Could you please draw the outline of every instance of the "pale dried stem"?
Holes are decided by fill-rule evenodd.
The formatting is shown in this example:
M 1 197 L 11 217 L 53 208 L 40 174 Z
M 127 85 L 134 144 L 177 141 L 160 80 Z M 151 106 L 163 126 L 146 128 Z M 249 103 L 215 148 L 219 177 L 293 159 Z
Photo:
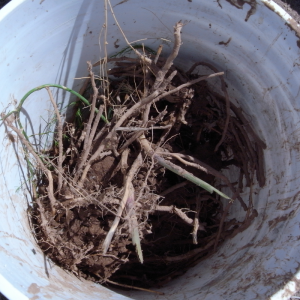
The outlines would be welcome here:
M 173 205 L 169 206 L 162 206 L 158 205 L 156 206 L 155 207 L 155 211 L 166 212 L 170 213 L 174 213 L 179 217 L 186 223 L 191 226 L 193 226 L 194 220 L 188 217 L 182 210 L 177 208 Z
M 165 125 L 167 126 L 154 126 L 145 128 L 141 127 L 121 127 L 114 129 L 117 131 L 144 131 L 155 130 L 160 129 L 158 130 L 166 129 L 172 127 L 169 125 Z
M 144 86 L 143 97 L 144 97 L 148 96 L 149 92 L 148 86 L 150 81 L 150 76 L 152 71 L 148 65 L 144 62 L 143 63 L 142 69 L 144 76 L 144 81 L 143 79 Z M 143 46 L 143 53 L 145 57 L 145 53 L 144 44 Z M 147 109 L 147 105 L 145 109 L 146 111 Z M 153 61 L 152 64 L 154 64 Z
M 145 76 L 144 81 L 144 92 L 143 96 L 144 98 L 148 96 L 149 93 L 148 84 L 150 76 L 150 73 L 146 66 L 144 66 L 144 72 Z M 142 126 L 145 126 L 147 123 L 149 119 L 149 115 L 151 106 L 151 103 L 150 103 L 146 105 L 143 114 L 143 119 Z
M 125 143 L 119 150 L 120 153 L 130 145 L 143 134 L 143 132 L 142 130 L 136 133 L 125 142 Z M 159 113 L 159 114 L 155 119 L 148 121 L 148 123 L 146 128 L 143 128 L 143 130 L 148 130 L 152 128 L 149 128 L 149 125 L 152 126 L 161 120 L 166 114 L 166 109 Z M 170 128 L 171 125 L 167 125 L 167 126 L 160 127 L 156 127 L 154 128 L 161 129 L 166 128 Z M 117 128 L 116 129 L 117 131 Z
M 57 245 L 57 241 L 56 236 L 52 231 L 48 221 L 46 218 L 46 213 L 41 202 L 39 198 L 36 198 L 36 202 L 38 206 L 40 212 L 41 224 L 40 224 L 43 229 L 44 232 L 47 237 L 52 245 L 53 246 Z
M 92 67 L 91 62 L 88 61 L 87 63 L 93 89 L 93 96 L 91 110 L 88 122 L 86 126 L 86 134 L 84 140 L 83 153 L 80 159 L 79 165 L 77 167 L 74 171 L 76 172 L 74 178 L 74 183 L 76 184 L 82 172 L 82 169 L 86 163 L 88 157 L 90 153 L 90 151 L 95 134 L 97 128 L 103 111 L 103 107 L 101 105 L 100 110 L 97 114 L 95 120 L 94 119 L 96 104 L 99 92 L 96 86 L 94 74 L 92 71 Z M 105 103 L 105 96 L 102 97 L 104 101 Z M 93 126 L 92 128 L 92 124 L 93 120 L 94 120 Z
M 197 236 L 199 225 L 199 219 L 195 216 L 193 225 L 194 227 L 192 232 L 193 244 L 197 245 L 198 243 Z
M 149 115 L 151 106 L 151 103 L 150 103 L 146 105 L 143 115 L 143 121 L 142 126 L 145 126 L 147 123 L 149 119 Z
M 127 175 L 124 186 L 124 194 L 120 203 L 120 205 L 118 209 L 117 214 L 111 227 L 108 233 L 107 234 L 103 244 L 103 254 L 105 255 L 107 252 L 114 234 L 116 230 L 122 215 L 124 209 L 128 198 L 133 189 L 132 182 L 134 176 L 138 169 L 142 164 L 142 162 L 143 162 L 141 153 L 140 153 L 135 160 L 130 170 Z
M 159 70 L 157 74 L 156 79 L 152 88 L 152 92 L 156 90 L 160 87 L 164 80 L 167 73 L 173 64 L 173 62 L 177 56 L 178 55 L 181 44 L 181 36 L 180 32 L 182 27 L 183 27 L 183 23 L 179 22 L 177 22 L 174 28 L 174 43 L 172 51 L 161 70 Z
M 58 174 L 58 185 L 57 190 L 60 191 L 62 187 L 63 179 L 62 175 L 63 173 L 63 165 L 62 167 L 63 159 L 63 132 L 62 134 L 63 124 L 61 118 L 61 116 L 55 101 L 52 94 L 51 89 L 50 91 L 49 87 L 46 87 L 46 89 L 49 95 L 50 99 L 51 102 L 54 108 L 57 119 L 57 123 L 58 141 L 59 153 L 57 166 Z
M 107 41 L 108 23 L 108 13 L 107 4 L 107 0 L 104 1 L 105 11 L 105 19 L 104 38 L 104 67 L 105 79 L 108 80 L 107 59 L 108 59 L 107 46 L 108 42 Z M 109 94 L 109 84 L 104 84 L 104 95 L 106 91 L 107 93 L 108 96 Z M 105 110 L 105 116 L 107 120 L 106 102 L 105 99 L 104 98 Z
M 220 72 L 218 73 L 217 73 L 201 77 L 190 81 L 179 86 L 172 90 L 163 93 L 160 89 L 155 91 L 150 95 L 138 102 L 134 105 L 125 113 L 122 116 L 118 121 L 114 127 L 115 128 L 111 131 L 114 132 L 116 127 L 117 128 L 121 126 L 125 120 L 132 116 L 137 110 L 143 107 L 147 104 L 153 102 L 154 103 L 167 96 L 177 92 L 181 90 L 183 88 L 188 87 L 201 81 L 218 76 L 224 75 L 224 72 Z M 170 76 L 170 78 L 172 74 L 172 78 L 176 75 L 175 70 Z
M 22 131 L 15 127 L 9 119 L 4 120 L 9 128 L 10 127 L 18 136 L 29 152 L 31 154 L 32 154 L 36 161 L 38 167 L 44 172 L 48 179 L 49 183 L 47 189 L 50 202 L 51 208 L 53 215 L 55 214 L 55 206 L 57 202 L 57 201 L 54 196 L 53 182 L 53 178 L 50 170 L 48 170 L 38 155 L 37 155 L 32 146 L 27 140 L 24 136 Z
M 154 59 L 154 64 L 157 64 L 157 62 L 162 51 L 163 47 L 163 45 L 159 45 L 156 55 Z
M 120 162 L 120 168 L 123 175 L 127 174 L 126 173 L 126 171 L 128 167 L 128 158 L 130 150 L 129 148 L 125 150 L 122 154 Z
M 107 1 L 108 3 L 113 17 L 120 31 L 128 46 L 138 55 L 141 60 L 149 64 L 153 63 L 152 62 L 152 60 L 147 57 L 144 55 L 143 55 L 133 47 L 132 46 L 130 42 L 128 40 L 119 23 L 114 13 L 114 11 L 110 1 L 108 0 Z
M 157 152 L 157 154 L 162 155 L 168 155 L 174 157 L 181 162 L 186 165 L 191 166 L 200 170 L 206 173 L 208 173 L 207 169 L 199 164 L 189 162 L 183 159 L 180 155 L 179 153 L 179 155 L 175 153 L 161 152 Z
M 87 151 L 88 144 L 92 142 L 93 141 L 93 137 L 91 137 L 90 133 L 95 113 L 96 107 L 96 101 L 99 93 L 95 83 L 94 77 L 94 73 L 92 71 L 92 67 L 91 62 L 87 62 L 93 89 L 93 95 L 91 107 L 91 111 L 89 117 L 88 123 L 84 126 L 84 130 L 82 130 L 79 140 L 78 144 L 80 145 L 80 144 L 83 138 L 84 139 L 83 152 L 83 154 L 81 158 L 78 166 L 74 170 L 75 177 L 74 178 L 74 183 L 76 183 L 81 173 L 80 171 L 84 165 L 86 161 L 89 151 Z
M 103 105 L 101 105 L 94 121 L 92 129 L 90 133 L 90 135 L 88 139 L 86 151 L 89 154 L 92 144 L 92 143 L 94 140 L 95 134 L 102 115 L 104 109 Z M 105 98 L 103 95 L 103 99 Z M 87 157 L 86 155 L 85 157 Z
M 136 212 L 136 204 L 137 200 L 135 200 L 134 188 L 133 187 L 132 182 L 131 184 L 130 191 L 126 204 L 126 213 L 127 211 L 126 218 L 128 223 L 129 231 L 131 236 L 132 242 L 132 244 L 136 246 L 136 252 L 138 256 L 141 263 L 143 264 L 143 257 L 140 240 L 139 231 L 139 226 L 137 217 Z
M 187 224 L 194 227 L 193 233 L 196 229 L 196 236 L 198 230 L 206 231 L 203 225 L 204 224 L 199 223 L 198 216 L 199 218 L 199 212 L 198 214 L 196 213 L 195 219 L 197 218 L 197 225 L 195 228 L 195 220 L 194 220 L 188 217 L 182 210 L 177 208 L 173 205 L 169 206 L 162 206 L 158 205 L 154 207 L 155 211 L 165 212 L 177 214 L 176 215 L 179 217 Z
M 134 114 L 141 108 L 148 104 L 152 102 L 156 102 L 165 97 L 169 95 L 177 92 L 181 90 L 182 88 L 187 87 L 204 80 L 218 76 L 224 75 L 224 71 L 210 75 L 204 76 L 183 84 L 172 90 L 162 93 L 160 89 L 155 91 L 150 95 L 138 102 L 134 105 L 125 113 L 121 117 L 116 123 L 114 127 L 108 134 L 105 139 L 98 148 L 88 161 L 86 165 L 80 180 L 78 184 L 82 185 L 87 173 L 90 168 L 92 163 L 99 155 L 104 149 L 107 143 L 111 143 L 110 142 L 115 134 L 115 128 L 121 127 L 124 121 L 131 117 Z M 169 77 L 177 75 L 176 74 L 175 70 Z
M 151 102 L 147 104 L 146 105 L 143 115 L 143 119 L 142 126 L 146 126 L 149 120 L 149 116 L 150 110 L 152 104 Z M 167 86 L 171 83 L 172 79 L 174 78 L 177 73 L 176 69 L 175 71 L 173 71 L 161 86 L 159 90 L 163 92 Z
M 76 144 L 79 149 L 86 136 L 86 128 L 87 124 L 85 122 L 83 125 L 83 128 L 81 132 L 80 136 L 77 141 Z

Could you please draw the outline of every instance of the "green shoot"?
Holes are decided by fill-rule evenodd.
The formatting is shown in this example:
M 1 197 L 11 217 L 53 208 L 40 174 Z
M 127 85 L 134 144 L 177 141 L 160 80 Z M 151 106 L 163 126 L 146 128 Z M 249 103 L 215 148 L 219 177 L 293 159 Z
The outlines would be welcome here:
M 8 117 L 13 114 L 16 114 L 20 128 L 24 131 L 22 132 L 28 141 L 28 137 L 26 133 L 23 129 L 23 127 L 18 117 L 19 117 L 20 112 L 23 105 L 26 99 L 33 93 L 39 90 L 43 89 L 47 87 L 56 87 L 64 90 L 69 92 L 73 94 L 83 101 L 86 105 L 90 105 L 89 101 L 81 95 L 75 91 L 64 86 L 56 84 L 45 84 L 32 89 L 24 95 L 16 109 L 10 112 L 0 120 L 4 120 Z M 105 123 L 109 123 L 106 118 L 102 115 L 101 118 Z M 98 113 L 98 109 L 95 109 L 96 113 Z

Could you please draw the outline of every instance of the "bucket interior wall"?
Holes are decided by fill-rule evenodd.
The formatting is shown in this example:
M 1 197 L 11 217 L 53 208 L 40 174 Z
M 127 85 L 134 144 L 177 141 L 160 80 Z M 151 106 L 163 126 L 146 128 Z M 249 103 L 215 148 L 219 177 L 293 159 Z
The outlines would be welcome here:
M 111 291 L 102 286 L 79 279 L 49 262 L 38 247 L 31 233 L 26 212 L 29 200 L 23 180 L 26 169 L 20 150 L 20 144 L 14 144 L 6 136 L 7 129 L 1 123 L 0 130 L 1 147 L 0 152 L 0 290 L 10 299 L 137 299 L 268 299 L 287 299 L 300 285 L 299 265 L 300 177 L 300 141 L 300 59 L 299 38 L 289 25 L 293 21 L 271 1 L 263 0 L 259 1 L 147 0 L 112 1 L 115 13 L 129 41 L 147 38 L 143 43 L 154 49 L 163 41 L 165 54 L 170 53 L 171 45 L 160 38 L 173 41 L 173 25 L 180 20 L 186 23 L 182 31 L 183 44 L 177 62 L 182 68 L 189 68 L 194 62 L 201 61 L 209 62 L 225 73 L 225 79 L 229 87 L 230 98 L 241 107 L 258 134 L 267 144 L 264 156 L 266 175 L 266 187 L 253 186 L 254 195 L 253 202 L 258 215 L 249 228 L 223 244 L 216 253 L 161 289 L 165 296 L 141 292 Z M 66 0 L 23 1 L 14 0 L 0 11 L 1 113 L 15 100 L 19 101 L 27 91 L 42 84 L 55 83 L 79 90 L 83 80 L 73 80 L 87 75 L 86 61 L 98 62 L 100 53 L 98 38 L 104 22 L 104 1 Z M 48 97 L 44 90 L 31 95 L 24 107 L 22 118 L 29 130 L 39 130 L 41 116 L 48 116 Z M 113 54 L 127 45 L 108 10 L 108 53 Z M 230 212 L 230 217 L 244 219 L 245 213 L 236 202 Z M 56 92 L 57 101 L 66 105 L 70 100 L 70 94 Z M 246 200 L 249 195 L 247 190 L 243 194 Z M 233 179 L 235 174 L 228 172 Z

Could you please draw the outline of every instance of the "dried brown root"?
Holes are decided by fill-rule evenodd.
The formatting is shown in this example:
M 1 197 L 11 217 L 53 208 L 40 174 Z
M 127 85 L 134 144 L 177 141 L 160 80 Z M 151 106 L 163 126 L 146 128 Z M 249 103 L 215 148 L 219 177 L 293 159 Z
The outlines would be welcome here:
M 86 113 L 80 126 L 75 122 L 62 126 L 62 119 L 50 90 L 48 92 L 53 105 L 57 121 L 58 146 L 43 154 L 43 161 L 20 131 L 8 119 L 4 123 L 15 131 L 43 174 L 37 189 L 36 204 L 32 218 L 38 241 L 46 254 L 59 264 L 78 275 L 98 282 L 136 289 L 162 283 L 182 274 L 186 269 L 212 254 L 225 239 L 247 228 L 256 216 L 251 197 L 247 206 L 240 194 L 244 187 L 244 176 L 252 194 L 253 178 L 255 172 L 260 185 L 264 184 L 263 150 L 265 145 L 257 136 L 240 110 L 230 102 L 222 72 L 208 63 L 197 63 L 186 73 L 172 65 L 180 50 L 182 22 L 176 22 L 174 29 L 174 44 L 170 54 L 166 59 L 161 57 L 161 45 L 155 56 L 137 50 L 125 39 L 129 46 L 137 54 L 137 58 L 123 57 L 103 60 L 93 66 L 100 65 L 101 74 L 109 74 L 122 79 L 112 80 L 102 75 L 97 78 L 92 70 L 92 64 L 88 63 L 89 77 L 80 91 L 91 103 L 81 110 Z M 232 200 L 237 198 L 246 213 L 243 223 L 234 219 L 226 220 Z M 237 182 L 231 182 L 220 170 L 233 165 L 240 169 L 240 177 Z M 210 90 L 207 80 L 221 75 L 222 96 Z M 198 64 L 206 66 L 217 73 L 205 76 L 190 75 Z M 101 124 L 100 118 L 103 111 L 107 114 L 108 105 L 113 112 L 109 119 L 110 124 Z M 229 189 L 230 198 L 215 187 L 216 179 Z M 115 66 L 109 70 L 104 70 L 107 62 L 115 62 Z M 229 200 L 223 203 L 222 197 Z
M 193 224 L 194 228 L 192 232 L 193 242 L 193 244 L 198 244 L 197 235 L 197 233 L 200 227 L 199 221 L 200 209 L 200 200 L 199 193 L 196 197 L 196 213 L 194 218 L 194 222 Z M 201 224 L 203 227 L 203 228 L 205 227 Z
M 177 214 L 176 215 L 179 217 L 186 223 L 191 226 L 194 226 L 194 220 L 188 217 L 182 210 L 177 208 L 173 205 L 174 206 L 162 206 L 158 205 L 156 206 L 155 207 L 155 211 L 165 212 Z M 200 225 L 198 222 L 197 231 L 200 230 L 206 231 L 204 226 L 200 222 Z
M 225 96 L 226 108 L 226 118 L 223 131 L 222 136 L 215 148 L 215 153 L 219 148 L 220 146 L 223 142 L 225 138 L 227 131 L 229 123 L 230 115 L 230 102 L 227 90 L 225 81 L 223 77 L 220 77 L 221 81 L 221 87 L 223 92 Z M 216 73 L 218 73 L 218 69 L 216 68 L 212 65 L 206 62 L 198 62 L 193 65 L 187 73 L 188 74 L 190 75 L 198 65 L 206 66 L 212 70 Z
M 131 196 L 134 196 L 134 191 L 132 183 L 133 178 L 136 172 L 141 165 L 142 163 L 142 157 L 140 153 L 132 165 L 132 166 L 126 177 L 125 181 L 124 190 L 124 194 L 121 201 L 117 214 L 113 223 L 104 241 L 102 246 L 104 256 L 107 252 L 114 234 L 120 221 L 121 217 L 121 216 L 126 205 L 127 201 L 134 201 Z
M 174 28 L 174 45 L 171 54 L 170 54 L 161 70 L 157 73 L 156 79 L 151 90 L 154 91 L 160 88 L 164 80 L 167 73 L 170 69 L 173 64 L 173 62 L 177 56 L 178 55 L 181 44 L 181 36 L 180 32 L 183 26 L 183 23 L 179 22 L 177 22 Z

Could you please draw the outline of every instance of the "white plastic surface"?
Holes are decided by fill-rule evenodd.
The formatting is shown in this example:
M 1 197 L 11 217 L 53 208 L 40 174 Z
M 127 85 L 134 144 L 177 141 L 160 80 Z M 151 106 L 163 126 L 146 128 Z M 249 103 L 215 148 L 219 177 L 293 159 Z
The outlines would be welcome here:
M 229 240 L 208 260 L 202 262 L 163 288 L 164 297 L 142 292 L 111 291 L 99 285 L 79 279 L 55 266 L 45 258 L 38 248 L 30 231 L 26 213 L 28 196 L 16 191 L 26 173 L 25 164 L 17 161 L 15 151 L 20 154 L 19 144 L 14 146 L 5 134 L 5 127 L 0 124 L 0 291 L 12 300 L 35 299 L 129 299 L 170 299 L 174 300 L 219 299 L 286 299 L 300 287 L 299 263 L 300 236 L 300 138 L 300 58 L 299 39 L 286 23 L 290 23 L 289 16 L 280 10 L 276 4 L 267 0 L 257 1 L 255 13 L 245 23 L 245 18 L 250 6 L 246 3 L 241 10 L 224 0 L 217 1 L 203 0 L 131 0 L 125 1 L 113 0 L 115 13 L 128 39 L 133 41 L 147 37 L 145 44 L 155 49 L 161 41 L 156 38 L 173 39 L 172 28 L 176 21 L 182 20 L 188 22 L 182 31 L 183 45 L 177 63 L 187 68 L 194 62 L 201 60 L 209 62 L 225 72 L 230 95 L 243 109 L 259 134 L 269 146 L 264 153 L 267 183 L 264 188 L 254 187 L 254 205 L 259 215 L 248 229 Z M 0 11 L 0 83 L 1 97 L 0 112 L 15 98 L 18 102 L 28 90 L 45 83 L 57 83 L 79 90 L 82 81 L 73 79 L 86 76 L 86 60 L 96 62 L 99 58 L 98 36 L 104 22 L 103 1 L 93 0 L 13 0 Z M 45 92 L 41 91 L 30 96 L 24 107 L 23 119 L 27 126 L 38 130 L 42 115 L 47 117 L 48 99 Z M 123 39 L 109 13 L 108 53 L 113 53 L 125 46 Z M 231 210 L 231 215 L 242 219 L 245 214 L 236 203 Z M 68 103 L 70 95 L 58 92 L 59 102 Z M 270 3 L 277 13 L 263 4 Z M 165 53 L 171 48 L 166 44 L 164 48 Z M 120 48 L 114 49 L 116 39 Z M 227 42 L 231 38 L 227 46 L 219 42 Z M 247 1 L 252 5 L 256 1 Z

